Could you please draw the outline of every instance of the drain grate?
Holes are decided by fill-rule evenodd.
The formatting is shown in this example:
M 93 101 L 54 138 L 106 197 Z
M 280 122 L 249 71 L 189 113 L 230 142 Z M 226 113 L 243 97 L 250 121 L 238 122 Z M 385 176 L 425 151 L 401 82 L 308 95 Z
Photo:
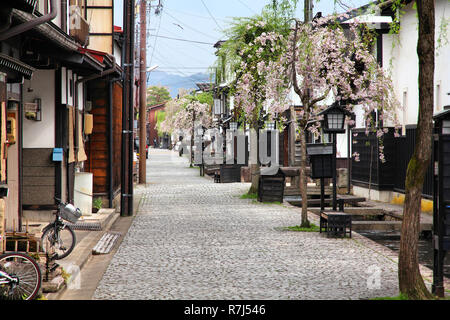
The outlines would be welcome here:
M 96 231 L 100 231 L 102 230 L 102 226 L 100 222 L 78 222 L 74 224 L 71 223 L 67 223 L 67 225 L 71 227 L 73 230 L 77 230 Z
M 110 253 L 115 244 L 121 235 L 121 233 L 117 232 L 108 232 L 107 234 L 106 232 L 95 246 L 92 251 L 93 254 L 106 254 Z

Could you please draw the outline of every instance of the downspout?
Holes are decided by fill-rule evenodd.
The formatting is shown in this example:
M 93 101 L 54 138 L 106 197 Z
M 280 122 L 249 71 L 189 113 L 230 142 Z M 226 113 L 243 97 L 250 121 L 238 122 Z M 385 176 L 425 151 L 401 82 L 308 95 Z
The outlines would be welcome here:
M 99 74 L 88 77 L 85 77 L 76 81 L 76 84 L 82 83 L 100 78 L 101 78 L 108 75 L 113 73 L 118 70 L 115 67 L 115 61 L 114 63 L 114 67 L 111 68 L 107 70 L 103 71 Z
M 69 34 L 68 30 L 67 29 L 67 0 L 61 0 L 61 29 L 68 34 Z
M 126 111 L 125 107 L 127 104 L 125 87 L 126 89 L 126 71 L 124 67 L 126 60 L 126 49 L 125 32 L 124 28 L 124 37 L 121 38 L 122 43 L 121 54 L 122 59 L 121 64 L 123 69 L 122 74 L 122 109 L 121 138 L 121 188 L 120 211 L 121 216 L 127 216 L 127 203 L 126 199 L 127 189 L 126 182 L 127 184 L 126 175 L 126 164 L 127 160 L 125 157 L 127 149 L 125 140 L 126 136 L 126 122 L 127 124 Z M 126 4 L 124 1 L 124 12 L 126 12 Z
M 52 20 L 56 17 L 57 13 L 57 9 L 56 0 L 50 0 L 50 12 L 47 14 L 32 20 L 19 25 L 15 27 L 11 28 L 4 32 L 0 33 L 0 41 L 3 41 L 7 39 L 32 29 L 39 25 L 43 24 Z

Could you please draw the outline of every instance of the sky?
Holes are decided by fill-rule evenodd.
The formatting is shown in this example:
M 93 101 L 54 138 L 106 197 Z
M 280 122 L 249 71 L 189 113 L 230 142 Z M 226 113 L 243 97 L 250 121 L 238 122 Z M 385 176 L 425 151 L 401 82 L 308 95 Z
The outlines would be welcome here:
M 246 16 L 251 16 L 261 12 L 262 8 L 270 1 L 266 0 L 161 0 L 163 4 L 162 14 L 156 16 L 153 9 L 149 17 L 150 21 L 148 28 L 148 54 L 147 61 L 148 67 L 158 65 L 154 72 L 166 72 L 186 76 L 201 72 L 208 72 L 208 67 L 212 66 L 216 60 L 214 43 L 225 38 L 222 30 L 228 28 L 231 17 Z M 325 15 L 333 13 L 334 11 L 341 12 L 345 11 L 339 4 L 335 5 L 335 0 L 321 0 L 314 3 L 313 15 L 320 11 Z M 123 26 L 123 0 L 114 0 L 115 6 L 115 25 Z M 370 2 L 369 0 L 343 0 L 342 2 L 352 8 L 359 7 Z M 297 9 L 297 17 L 303 21 L 303 1 L 300 0 Z M 197 42 L 177 41 L 162 37 L 178 38 Z M 159 0 L 147 0 L 155 7 Z

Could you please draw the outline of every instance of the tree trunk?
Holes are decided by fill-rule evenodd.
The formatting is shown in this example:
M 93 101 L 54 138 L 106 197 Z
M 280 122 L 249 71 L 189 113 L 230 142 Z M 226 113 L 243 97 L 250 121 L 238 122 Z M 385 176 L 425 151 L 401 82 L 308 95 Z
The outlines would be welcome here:
M 288 165 L 292 167 L 295 166 L 295 160 L 296 134 L 296 130 L 295 126 L 296 122 L 296 115 L 295 110 L 293 106 L 291 106 L 290 109 L 290 119 L 291 123 L 289 125 L 289 139 L 288 144 L 289 142 L 288 150 L 289 152 L 288 157 L 289 157 L 288 161 Z
M 417 50 L 419 61 L 419 114 L 414 153 L 408 165 L 405 184 L 406 194 L 400 244 L 398 272 L 400 292 L 404 294 L 410 299 L 428 299 L 433 297 L 426 287 L 420 273 L 418 258 L 418 243 L 420 227 L 420 214 L 422 190 L 426 172 L 431 159 L 432 145 L 432 129 L 434 75 L 434 45 L 435 21 L 434 0 L 416 1 L 419 19 L 419 36 Z
M 257 194 L 258 192 L 259 183 L 260 169 L 258 161 L 258 143 L 259 145 L 258 135 L 257 131 L 255 129 L 251 129 L 250 132 L 250 157 L 249 161 L 251 176 L 251 184 L 252 182 L 249 192 L 248 190 L 248 194 Z
M 308 219 L 308 209 L 307 184 L 306 165 L 307 161 L 306 144 L 306 139 L 305 135 L 304 128 L 306 128 L 306 124 L 302 123 L 300 134 L 301 148 L 301 156 L 300 179 L 300 191 L 302 200 L 301 223 L 301 227 L 310 228 L 310 223 Z

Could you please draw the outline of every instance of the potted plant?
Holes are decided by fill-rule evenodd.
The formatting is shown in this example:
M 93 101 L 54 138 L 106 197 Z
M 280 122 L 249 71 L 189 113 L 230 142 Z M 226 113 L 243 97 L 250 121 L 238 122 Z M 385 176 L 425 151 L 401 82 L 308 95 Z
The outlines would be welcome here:
M 102 202 L 101 198 L 95 198 L 93 201 L 93 210 L 92 208 L 93 213 L 97 213 L 102 207 Z

